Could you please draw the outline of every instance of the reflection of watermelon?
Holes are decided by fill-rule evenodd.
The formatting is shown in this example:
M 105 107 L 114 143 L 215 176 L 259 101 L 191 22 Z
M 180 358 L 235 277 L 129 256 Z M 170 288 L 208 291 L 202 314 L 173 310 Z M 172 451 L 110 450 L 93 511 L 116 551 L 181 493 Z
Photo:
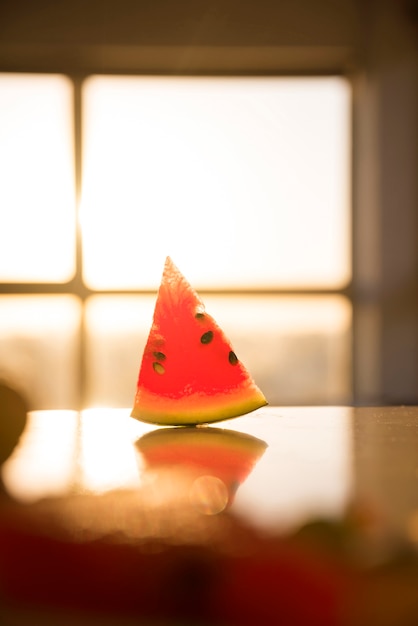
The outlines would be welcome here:
M 211 316 L 205 312 L 202 301 L 171 260 L 167 257 L 155 307 L 153 322 L 142 359 L 132 417 L 151 423 L 177 425 L 205 423 L 223 420 L 250 412 L 266 404 L 266 399 L 234 352 L 227 338 Z
M 264 453 L 267 446 L 265 442 L 249 435 L 227 430 L 211 428 L 197 428 L 171 429 L 156 430 L 146 434 L 136 442 L 136 446 L 144 459 L 147 469 L 167 468 L 171 471 L 182 470 L 189 473 L 193 480 L 200 476 L 208 476 L 217 478 L 224 484 L 228 493 L 228 503 L 230 504 L 237 488 L 248 476 L 257 462 Z

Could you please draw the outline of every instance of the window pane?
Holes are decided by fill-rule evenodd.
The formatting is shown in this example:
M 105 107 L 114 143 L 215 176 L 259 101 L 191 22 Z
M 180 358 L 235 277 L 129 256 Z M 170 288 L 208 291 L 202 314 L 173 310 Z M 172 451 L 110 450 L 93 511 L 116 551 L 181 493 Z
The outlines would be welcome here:
M 51 75 L 8 74 L 2 73 L 0 80 L 0 281 L 7 282 L 63 282 L 71 278 L 75 269 L 75 207 L 72 120 L 72 85 L 65 76 Z
M 65 409 L 78 407 L 77 386 L 78 359 L 80 318 L 81 308 L 79 301 L 71 296 L 0 296 L 0 377 L 24 392 L 27 397 L 31 409 Z
M 341 78 L 246 78 L 90 77 L 83 87 L 84 117 L 84 166 L 82 212 L 84 243 L 85 279 L 91 288 L 156 288 L 165 256 L 169 254 L 196 287 L 340 287 L 350 280 L 350 183 L 349 179 L 350 93 L 348 83 Z
M 128 407 L 132 405 L 135 393 L 141 356 L 151 325 L 155 303 L 155 296 L 95 296 L 88 299 L 85 310 L 87 363 L 87 407 Z
M 338 296 L 315 297 L 243 296 L 234 297 L 206 296 L 204 299 L 207 311 L 213 315 L 229 337 L 238 355 L 246 365 L 271 404 L 338 404 L 351 402 L 351 306 L 346 298 Z M 94 296 L 88 300 L 86 314 L 88 365 L 88 406 L 128 407 L 132 406 L 140 363 L 151 323 L 155 299 L 151 296 Z

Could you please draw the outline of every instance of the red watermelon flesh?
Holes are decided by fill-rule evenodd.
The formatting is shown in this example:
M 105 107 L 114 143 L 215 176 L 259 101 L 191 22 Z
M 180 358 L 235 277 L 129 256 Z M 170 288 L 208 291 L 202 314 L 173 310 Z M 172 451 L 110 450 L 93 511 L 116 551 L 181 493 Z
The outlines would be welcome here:
M 205 310 L 203 302 L 169 257 L 167 257 L 155 307 L 153 321 L 144 351 L 140 369 L 134 406 L 131 415 L 141 421 L 165 425 L 187 425 L 214 422 L 245 414 L 267 404 L 265 397 L 235 353 L 228 339 L 215 321 Z
M 155 470 L 168 468 L 172 471 L 184 470 L 194 480 L 200 476 L 212 476 L 222 481 L 228 491 L 228 506 L 232 503 L 237 488 L 244 482 L 266 450 L 267 444 L 263 441 L 247 434 L 216 428 L 164 428 L 147 433 L 136 442 L 136 446 L 148 470 Z

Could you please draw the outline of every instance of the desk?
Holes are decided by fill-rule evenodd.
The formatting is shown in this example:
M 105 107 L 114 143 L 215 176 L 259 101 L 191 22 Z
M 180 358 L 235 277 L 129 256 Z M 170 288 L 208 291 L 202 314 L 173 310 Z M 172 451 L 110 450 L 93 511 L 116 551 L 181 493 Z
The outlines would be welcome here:
M 125 409 L 98 409 L 81 412 L 51 411 L 31 413 L 19 445 L 2 468 L 3 483 L 13 501 L 4 501 L 0 511 L 2 549 L 0 568 L 5 606 L 45 604 L 56 595 L 55 609 L 106 609 L 107 616 L 118 614 L 117 623 L 136 618 L 146 604 L 145 618 L 149 620 L 159 605 L 167 607 L 155 616 L 164 621 L 202 618 L 202 623 L 247 624 L 271 623 L 272 616 L 281 615 L 281 624 L 337 624 L 412 625 L 418 622 L 418 407 L 355 408 L 341 407 L 267 407 L 245 416 L 198 429 L 162 429 L 133 420 Z M 153 575 L 155 586 L 176 576 L 176 563 L 182 563 L 177 583 L 160 602 L 140 603 L 138 590 L 145 582 L 151 563 L 160 563 Z M 26 567 L 29 553 L 34 560 L 42 554 L 51 567 L 66 561 L 67 575 L 60 574 L 61 593 L 49 568 L 42 569 L 55 593 L 42 593 L 34 566 Z M 238 575 L 228 577 L 228 591 L 221 601 L 213 573 L 230 569 Z M 308 610 L 288 600 L 298 589 L 303 592 Z M 245 563 L 252 574 L 251 589 L 245 590 Z M 313 596 L 327 598 L 328 611 L 323 612 Z M 256 577 L 264 580 L 267 570 L 269 584 L 259 588 Z M 194 566 L 185 574 L 184 553 Z M 74 577 L 71 588 L 65 588 L 69 570 Z M 233 580 L 241 581 L 239 601 Z M 194 602 L 183 586 L 192 586 Z M 161 555 L 166 554 L 166 569 L 161 564 Z M 83 575 L 82 567 L 89 569 L 90 578 Z M 94 578 L 103 586 L 99 594 Z M 136 602 L 129 601 L 136 588 Z M 132 566 L 137 571 L 132 582 Z

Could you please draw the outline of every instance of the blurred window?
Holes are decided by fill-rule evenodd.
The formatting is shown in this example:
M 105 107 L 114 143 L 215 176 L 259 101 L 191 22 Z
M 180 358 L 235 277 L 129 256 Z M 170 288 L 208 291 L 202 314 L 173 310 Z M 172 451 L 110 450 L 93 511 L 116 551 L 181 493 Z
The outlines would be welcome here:
M 0 282 L 64 282 L 70 280 L 75 272 L 75 204 L 73 130 L 73 90 L 71 81 L 63 75 L 0 74 Z
M 90 76 L 81 85 L 59 75 L 0 74 L 0 161 L 4 178 L 0 190 L 0 378 L 17 379 L 28 393 L 35 408 L 75 408 L 79 406 L 130 406 L 165 256 L 169 254 L 189 281 L 200 291 L 208 310 L 225 330 L 242 359 L 272 404 L 332 404 L 351 401 L 351 303 L 346 294 L 351 280 L 350 86 L 342 77 L 281 78 L 277 77 L 178 77 Z M 77 238 L 77 224 L 81 224 L 82 244 Z M 81 197 L 78 215 L 75 210 L 75 197 Z
M 340 78 L 231 78 L 97 77 L 88 78 L 82 90 L 84 129 L 82 213 L 84 278 L 92 289 L 156 289 L 165 255 L 170 254 L 196 287 L 215 289 L 339 288 L 347 285 L 351 276 L 350 249 L 350 125 L 350 94 L 347 82 Z

